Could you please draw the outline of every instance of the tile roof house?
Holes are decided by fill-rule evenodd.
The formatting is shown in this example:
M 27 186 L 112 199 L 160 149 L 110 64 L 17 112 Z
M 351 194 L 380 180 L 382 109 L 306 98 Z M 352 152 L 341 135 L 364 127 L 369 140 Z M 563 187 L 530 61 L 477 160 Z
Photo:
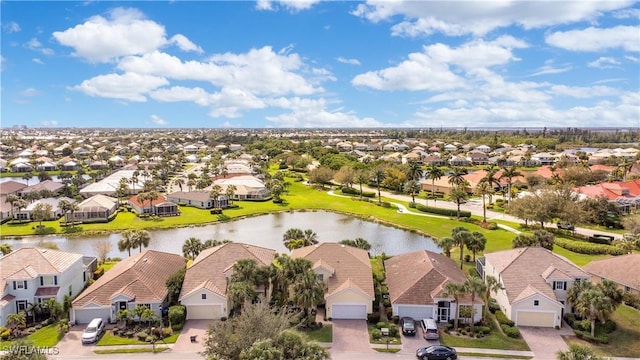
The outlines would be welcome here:
M 227 188 L 231 185 L 235 186 L 236 189 L 233 196 L 232 200 L 264 200 L 271 197 L 271 193 L 260 179 L 251 175 L 239 175 L 215 180 L 214 184 L 221 186 L 223 195 L 225 193 Z
M 80 324 L 88 323 L 94 318 L 101 318 L 105 321 L 116 322 L 117 311 L 125 309 L 133 310 L 137 305 L 146 306 L 155 311 L 157 316 L 161 316 L 161 310 L 166 304 L 168 291 L 165 285 L 166 281 L 170 276 L 186 266 L 186 259 L 180 255 L 151 250 L 133 255 L 119 262 L 86 289 L 72 302 L 71 321 Z
M 626 213 L 630 212 L 632 208 L 636 208 L 640 207 L 640 179 L 630 180 L 632 181 L 620 182 L 606 182 L 598 184 L 579 187 L 574 189 L 575 192 L 591 198 L 595 198 L 604 197 L 618 205 L 622 211 Z
M 87 222 L 98 220 L 109 220 L 113 214 L 114 215 L 118 207 L 118 199 L 103 195 L 94 195 L 78 204 L 78 210 L 73 213 L 73 220 Z
M 168 201 L 166 197 L 162 195 L 158 195 L 158 198 L 153 200 L 147 199 L 143 201 L 140 201 L 139 196 L 142 194 L 137 194 L 129 198 L 127 202 L 136 212 L 138 214 L 152 214 L 162 216 L 179 215 L 178 205 L 174 202 Z
M 13 218 L 18 220 L 22 220 L 33 219 L 33 211 L 37 208 L 38 204 L 47 204 L 51 205 L 51 211 L 50 216 L 43 220 L 51 220 L 59 218 L 64 215 L 64 211 L 60 206 L 60 201 L 64 200 L 70 203 L 75 203 L 75 200 L 67 197 L 61 197 L 59 198 L 49 198 L 39 199 L 29 204 L 24 208 L 20 209 L 16 209 L 13 213 Z
M 16 195 L 23 189 L 27 187 L 27 185 L 23 183 L 10 180 L 12 181 L 8 181 L 0 183 L 0 195 L 16 194 Z
M 209 209 L 214 206 L 213 201 L 210 196 L 210 192 L 206 191 L 190 191 L 188 192 L 178 191 L 167 195 L 167 201 L 173 202 L 177 204 L 182 204 L 199 208 L 204 209 Z
M 621 290 L 633 293 L 640 296 L 640 254 L 634 253 L 605 259 L 592 261 L 582 268 L 592 275 L 591 280 L 597 284 L 605 278 L 618 284 Z
M 235 243 L 231 242 L 203 250 L 196 258 L 186 272 L 179 300 L 187 308 L 187 319 L 217 319 L 228 316 L 231 306 L 227 294 L 227 284 L 233 273 L 233 265 L 240 260 L 247 259 L 254 260 L 258 266 L 265 266 L 271 264 L 276 254 L 275 250 L 241 243 Z
M 556 327 L 562 325 L 562 317 L 565 311 L 571 312 L 571 306 L 566 299 L 567 291 L 574 282 L 589 280 L 590 275 L 567 259 L 546 249 L 539 247 L 527 247 L 489 253 L 479 260 L 479 264 L 484 260 L 482 271 L 484 277 L 491 275 L 499 281 L 504 289 L 492 294 L 506 316 L 520 326 Z
M 459 305 L 471 305 L 470 298 L 459 299 L 458 307 L 452 297 L 446 295 L 445 289 L 446 283 L 463 283 L 466 279 L 465 274 L 461 271 L 453 260 L 441 254 L 425 250 L 421 250 L 395 256 L 385 261 L 386 279 L 389 291 L 389 295 L 394 315 L 401 317 L 407 316 L 416 319 L 432 318 L 444 322 L 454 318 Z M 479 321 L 482 315 L 483 301 L 477 298 L 474 302 L 475 313 L 474 320 Z
M 91 276 L 92 272 L 88 266 L 91 262 L 85 262 L 82 254 L 30 247 L 24 247 L 15 250 L 8 254 L 0 257 L 0 276 L 2 283 L 2 296 L 0 300 L 0 326 L 4 326 L 8 314 L 26 310 L 29 304 L 42 302 L 50 298 L 54 298 L 61 303 L 64 299 L 65 295 L 74 296 L 84 288 Z
M 325 294 L 326 317 L 336 319 L 366 319 L 368 314 L 372 313 L 372 303 L 375 298 L 371 265 L 368 252 L 365 250 L 336 243 L 327 242 L 292 250 L 291 258 L 305 258 L 313 263 L 313 269 L 319 277 L 327 286 Z
M 51 180 L 45 180 L 38 183 L 24 188 L 19 191 L 20 196 L 24 196 L 29 193 L 33 192 L 48 191 L 55 195 L 60 194 L 64 186 L 62 183 Z

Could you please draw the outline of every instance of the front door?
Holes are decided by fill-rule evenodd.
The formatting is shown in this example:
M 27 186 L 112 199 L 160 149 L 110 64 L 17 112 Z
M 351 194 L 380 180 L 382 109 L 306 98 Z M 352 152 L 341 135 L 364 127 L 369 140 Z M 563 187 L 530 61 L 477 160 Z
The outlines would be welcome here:
M 449 311 L 450 303 L 451 302 L 445 301 L 441 301 L 439 302 L 438 303 L 438 322 L 446 322 L 449 320 L 449 316 L 450 310 Z

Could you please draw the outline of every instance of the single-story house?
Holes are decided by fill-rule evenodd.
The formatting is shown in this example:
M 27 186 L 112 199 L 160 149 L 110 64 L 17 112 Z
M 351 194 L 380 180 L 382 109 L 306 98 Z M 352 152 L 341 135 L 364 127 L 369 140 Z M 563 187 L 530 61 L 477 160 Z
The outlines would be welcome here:
M 193 191 L 189 192 L 177 191 L 166 196 L 166 200 L 177 204 L 182 204 L 199 208 L 204 209 L 209 209 L 214 207 L 214 202 L 210 196 L 210 192 L 206 191 Z
M 142 194 L 138 194 L 133 196 L 128 199 L 127 203 L 139 214 L 153 214 L 161 216 L 178 215 L 178 207 L 176 203 L 168 201 L 166 197 L 160 194 L 156 199 L 152 200 L 146 199 L 148 200 L 140 201 L 138 197 Z
M 553 327 L 562 325 L 562 319 L 565 312 L 572 312 L 572 307 L 567 300 L 567 292 L 576 281 L 588 281 L 592 276 L 565 258 L 541 247 L 525 247 L 489 253 L 477 260 L 480 265 L 484 261 L 481 272 L 485 278 L 490 275 L 497 279 L 502 286 L 502 290 L 492 293 L 501 309 L 510 320 L 514 321 L 517 326 Z
M 79 324 L 89 323 L 94 318 L 101 318 L 105 321 L 116 322 L 118 311 L 127 309 L 132 311 L 138 305 L 145 306 L 155 311 L 156 316 L 160 317 L 162 309 L 167 305 L 166 300 L 168 292 L 165 283 L 170 276 L 186 266 L 186 259 L 180 255 L 152 250 L 148 250 L 120 261 L 73 300 L 70 321 Z
M 27 205 L 27 207 L 22 209 L 15 209 L 13 214 L 13 218 L 17 220 L 22 220 L 33 219 L 33 212 L 39 204 L 47 204 L 51 205 L 51 212 L 50 216 L 42 220 L 51 220 L 60 218 L 64 213 L 60 206 L 60 201 L 64 200 L 71 203 L 77 202 L 75 200 L 67 197 L 62 197 L 60 198 L 47 198 L 39 199 Z
M 115 213 L 118 207 L 118 199 L 103 195 L 94 195 L 78 204 L 79 209 L 73 213 L 73 221 L 98 220 L 105 220 Z
M 103 195 L 114 196 L 123 178 L 127 180 L 127 187 L 130 194 L 136 194 L 144 189 L 144 181 L 153 179 L 147 178 L 138 175 L 136 183 L 132 181 L 137 170 L 120 170 L 111 174 L 98 182 L 92 183 L 86 186 L 79 191 L 82 196 L 90 196 L 99 194 Z
M 227 284 L 233 273 L 233 265 L 240 260 L 249 259 L 255 261 L 258 266 L 266 266 L 271 264 L 276 254 L 275 250 L 239 243 L 230 242 L 211 248 L 203 250 L 196 258 L 186 272 L 179 300 L 182 305 L 186 306 L 187 312 L 187 319 L 217 319 L 228 316 L 231 306 L 227 294 Z
M 426 318 L 432 318 L 439 322 L 445 322 L 455 318 L 459 306 L 471 306 L 471 300 L 469 295 L 459 299 L 457 306 L 454 298 L 446 293 L 445 289 L 446 283 L 462 283 L 466 280 L 466 276 L 453 260 L 441 254 L 425 250 L 421 250 L 394 256 L 384 262 L 389 295 L 393 311 L 393 315 L 401 317 L 407 316 L 418 320 Z M 482 318 L 482 309 L 484 302 L 477 297 L 474 301 L 474 323 Z
M 375 297 L 371 265 L 368 252 L 365 250 L 336 243 L 327 242 L 292 250 L 291 258 L 304 258 L 311 261 L 318 278 L 326 284 L 326 290 L 324 298 L 326 309 L 326 317 L 334 319 L 367 319 L 367 314 L 372 314 L 372 304 Z
M 8 313 L 9 314 L 27 310 L 29 304 L 42 302 L 54 297 L 59 303 L 64 300 L 65 295 L 74 296 L 82 290 L 89 280 L 92 274 L 89 261 L 81 254 L 48 249 L 43 249 L 32 247 L 24 247 L 15 250 L 0 258 L 0 275 L 3 291 L 0 300 L 0 326 L 5 326 Z
M 4 182 L 0 182 L 0 195 L 19 194 L 21 190 L 27 187 L 27 185 L 21 182 L 11 180 Z
M 634 253 L 605 259 L 592 261 L 582 268 L 590 274 L 593 283 L 599 283 L 604 279 L 610 280 L 617 284 L 625 292 L 629 292 L 640 296 L 640 254 Z
M 228 187 L 232 185 L 235 186 L 235 190 L 231 200 L 265 200 L 271 198 L 271 193 L 260 179 L 254 176 L 248 175 L 241 175 L 215 180 L 214 185 L 219 185 L 222 189 L 222 194 L 226 193 Z
M 22 197 L 32 192 L 39 192 L 44 190 L 52 193 L 50 194 L 56 195 L 61 193 L 64 186 L 62 183 L 51 180 L 45 180 L 38 183 L 24 188 L 19 191 L 19 195 Z

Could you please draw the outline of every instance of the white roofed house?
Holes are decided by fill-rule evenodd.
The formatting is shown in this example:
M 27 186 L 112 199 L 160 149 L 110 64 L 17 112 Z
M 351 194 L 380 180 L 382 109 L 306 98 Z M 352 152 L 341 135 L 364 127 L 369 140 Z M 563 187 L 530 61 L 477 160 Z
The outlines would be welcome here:
M 115 216 L 118 205 L 118 199 L 103 195 L 95 195 L 83 201 L 78 205 L 79 209 L 73 213 L 73 221 L 92 222 L 99 221 L 100 222 L 112 220 Z
M 222 194 L 226 194 L 227 188 L 231 185 L 235 186 L 235 190 L 231 200 L 266 200 L 271 197 L 271 193 L 260 179 L 254 176 L 248 175 L 241 175 L 215 180 L 214 185 L 219 185 L 222 189 Z
M 27 310 L 30 304 L 43 302 L 50 298 L 54 298 L 59 302 L 63 302 L 65 295 L 73 297 L 81 291 L 90 279 L 92 271 L 90 267 L 92 262 L 81 254 L 29 247 L 22 247 L 0 258 L 0 275 L 2 283 L 2 297 L 0 301 L 0 326 L 6 325 L 7 315 L 13 313 Z

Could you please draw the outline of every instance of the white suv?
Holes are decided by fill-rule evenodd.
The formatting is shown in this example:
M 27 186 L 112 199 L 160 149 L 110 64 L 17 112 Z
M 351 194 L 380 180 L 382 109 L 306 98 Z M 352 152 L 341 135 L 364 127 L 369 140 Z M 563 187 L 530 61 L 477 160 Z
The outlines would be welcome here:
M 82 336 L 82 343 L 92 343 L 97 341 L 105 330 L 104 321 L 100 318 L 96 318 L 91 320 L 91 321 L 84 330 Z

